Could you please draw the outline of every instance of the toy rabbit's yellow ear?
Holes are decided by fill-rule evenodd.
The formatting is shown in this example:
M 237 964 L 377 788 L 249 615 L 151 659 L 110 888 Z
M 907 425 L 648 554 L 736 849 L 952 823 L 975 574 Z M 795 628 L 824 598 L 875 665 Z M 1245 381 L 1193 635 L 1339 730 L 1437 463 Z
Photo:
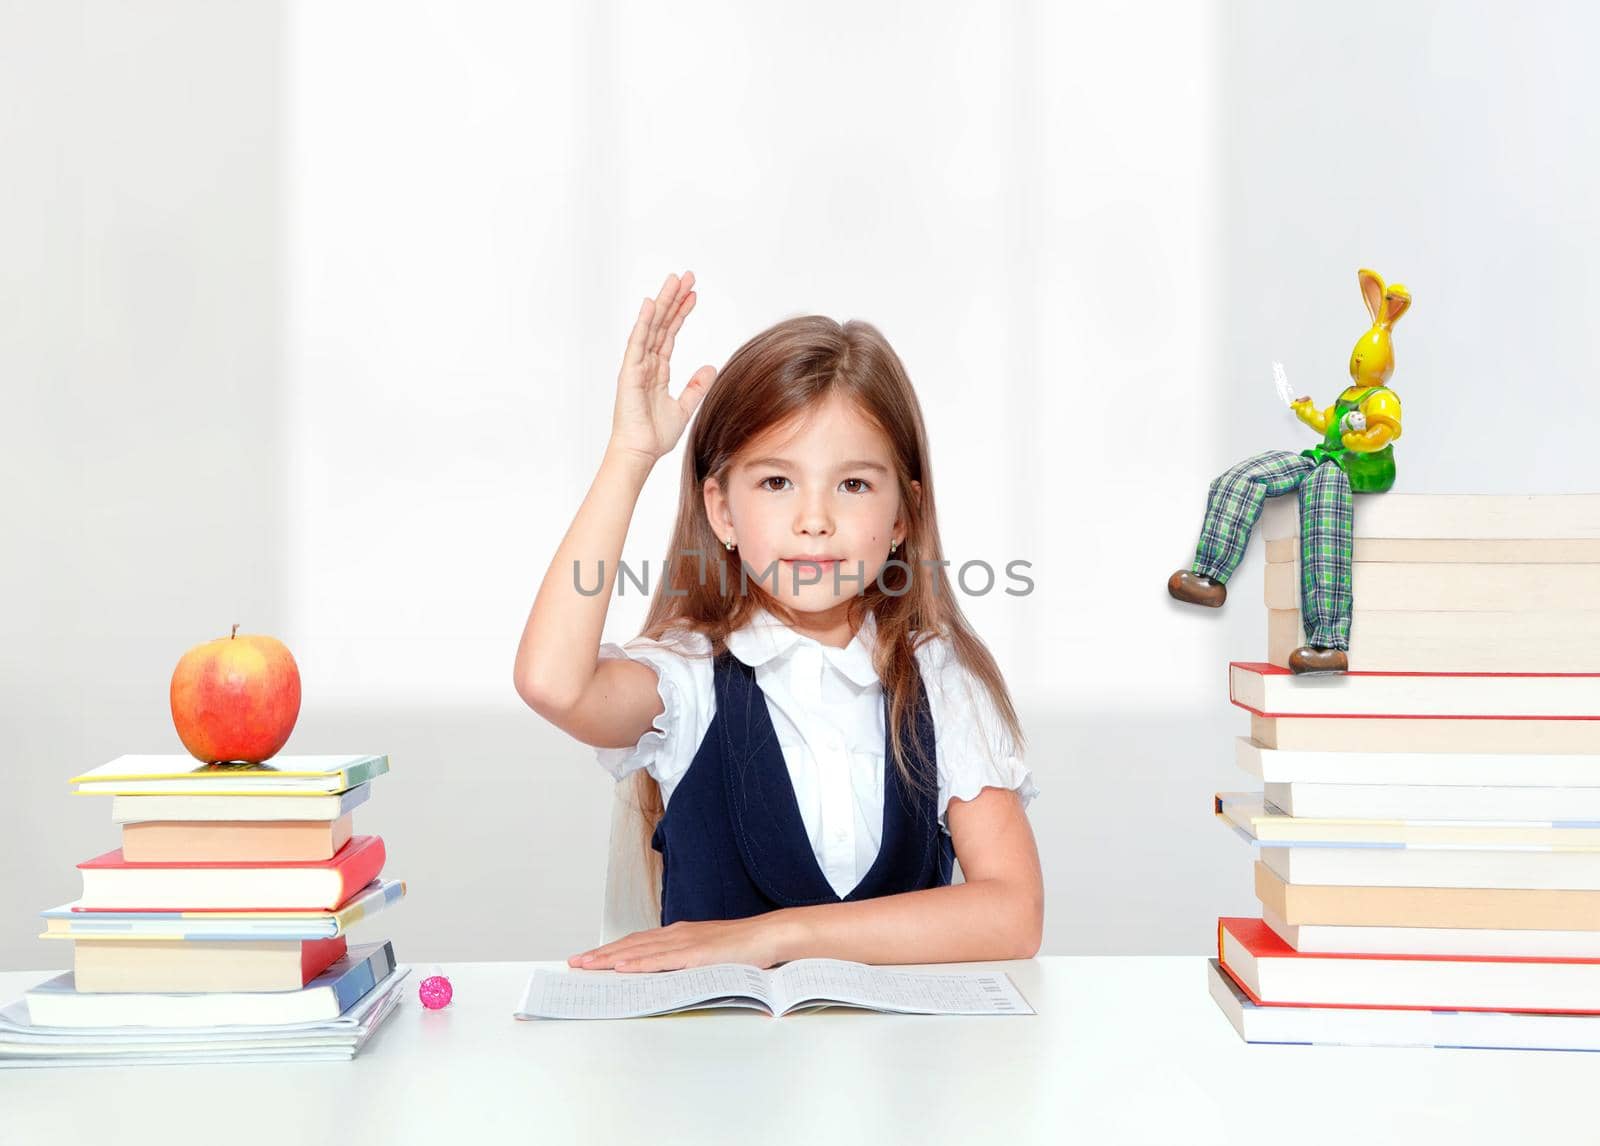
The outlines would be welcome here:
M 1381 321 L 1384 325 L 1392 327 L 1409 308 L 1412 300 L 1407 288 L 1400 284 L 1393 284 L 1387 288 L 1384 298 L 1384 316 Z
M 1375 324 L 1382 322 L 1384 313 L 1385 285 L 1381 277 L 1374 270 L 1362 269 L 1357 273 L 1363 296 L 1371 318 Z

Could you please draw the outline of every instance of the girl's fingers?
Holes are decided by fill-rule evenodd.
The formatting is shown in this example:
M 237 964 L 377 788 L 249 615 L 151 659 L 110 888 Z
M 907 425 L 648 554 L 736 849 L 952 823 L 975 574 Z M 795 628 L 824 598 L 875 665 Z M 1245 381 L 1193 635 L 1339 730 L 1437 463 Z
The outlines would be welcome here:
M 693 308 L 698 296 L 692 289 L 693 277 L 692 273 L 687 271 L 682 283 L 684 289 L 677 303 L 670 321 L 666 324 L 655 352 L 658 357 L 657 368 L 661 381 L 665 380 L 675 342 L 676 334 Z
M 583 952 L 571 957 L 569 961 L 574 960 L 581 960 L 587 958 L 597 958 L 606 957 L 614 953 L 620 946 L 629 942 L 630 937 L 625 937 L 611 943 Z
M 669 330 L 658 353 L 660 371 L 665 374 L 668 369 L 672 352 L 675 342 L 675 331 Z
M 692 272 L 686 271 L 683 277 L 673 282 L 671 293 L 660 300 L 651 332 L 651 346 L 658 354 L 668 328 L 676 317 L 684 301 L 692 292 L 694 277 Z
M 608 966 L 613 967 L 620 962 L 634 962 L 652 957 L 666 951 L 674 949 L 680 945 L 680 940 L 659 938 L 654 940 L 644 939 L 630 944 L 625 941 L 618 941 L 619 945 L 612 951 L 597 950 L 595 958 L 586 963 L 579 963 L 581 967 L 592 969 L 603 969 Z
M 666 371 L 675 342 L 675 335 L 680 328 L 697 295 L 690 291 L 679 304 L 678 312 L 666 327 L 658 351 L 660 369 Z
M 629 949 L 660 944 L 662 940 L 660 933 L 663 929 L 659 928 L 635 932 L 579 954 L 570 959 L 580 959 L 586 956 L 607 957 Z
M 679 970 L 689 966 L 688 958 L 681 949 L 674 949 L 667 951 L 620 961 L 615 964 L 615 969 L 627 972 L 643 972 Z
M 625 352 L 625 363 L 636 365 L 643 360 L 644 349 L 654 305 L 653 301 L 646 297 L 642 303 L 638 316 L 629 337 Z
M 676 315 L 684 300 L 691 294 L 695 279 L 693 272 L 686 270 L 679 280 L 673 304 L 669 309 L 665 317 L 665 321 L 669 321 Z
M 641 941 L 629 936 L 580 954 L 578 958 L 588 957 L 605 958 L 638 945 Z
M 647 346 L 652 349 L 659 344 L 659 332 L 668 320 L 674 307 L 674 302 L 678 294 L 679 281 L 676 275 L 669 273 L 655 301 L 655 312 L 652 319 Z
M 683 966 L 688 949 L 679 945 L 656 945 L 648 948 L 623 954 L 612 961 L 613 968 L 638 970 L 667 969 Z
M 667 328 L 667 336 L 669 340 L 673 337 L 682 326 L 687 316 L 693 308 L 697 299 L 697 294 L 691 290 L 685 293 Z

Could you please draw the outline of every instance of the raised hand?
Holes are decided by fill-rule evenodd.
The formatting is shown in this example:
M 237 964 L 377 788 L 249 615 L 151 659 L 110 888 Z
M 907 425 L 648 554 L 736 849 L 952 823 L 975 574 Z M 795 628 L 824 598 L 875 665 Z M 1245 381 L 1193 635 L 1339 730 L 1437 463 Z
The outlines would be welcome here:
M 670 359 L 676 334 L 696 302 L 693 272 L 686 272 L 681 279 L 669 273 L 657 298 L 644 300 L 627 345 L 618 381 L 611 446 L 636 452 L 654 461 L 672 450 L 717 374 L 714 367 L 707 365 L 695 372 L 681 394 L 673 398 L 668 391 Z

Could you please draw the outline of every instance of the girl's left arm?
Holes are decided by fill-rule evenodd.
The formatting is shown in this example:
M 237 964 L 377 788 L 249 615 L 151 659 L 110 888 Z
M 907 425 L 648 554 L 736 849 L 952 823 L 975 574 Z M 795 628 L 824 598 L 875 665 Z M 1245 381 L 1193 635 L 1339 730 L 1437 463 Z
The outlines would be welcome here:
M 763 967 L 806 957 L 825 957 L 877 964 L 905 964 L 1033 958 L 1041 946 L 1044 901 L 1042 875 L 1034 836 L 1020 799 L 1010 788 L 984 787 L 972 800 L 950 799 L 946 816 L 965 883 L 856 901 L 783 909 L 736 920 L 683 922 L 632 934 L 568 960 L 573 967 L 626 971 L 657 971 L 725 962 L 751 963 Z
M 771 913 L 779 930 L 782 960 L 817 956 L 871 963 L 922 963 L 1033 958 L 1042 942 L 1044 899 L 1042 873 L 1032 828 L 1015 791 L 985 786 L 972 800 L 950 799 L 947 820 L 965 883 L 857 901 L 787 909 Z

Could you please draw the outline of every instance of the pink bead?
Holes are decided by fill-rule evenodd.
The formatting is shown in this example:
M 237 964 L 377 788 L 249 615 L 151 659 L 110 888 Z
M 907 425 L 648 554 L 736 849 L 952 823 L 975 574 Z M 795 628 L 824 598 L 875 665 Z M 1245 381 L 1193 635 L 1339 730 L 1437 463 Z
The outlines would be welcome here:
M 442 975 L 433 975 L 422 980 L 419 985 L 419 997 L 423 1005 L 430 1010 L 437 1010 L 449 1004 L 453 995 L 453 990 L 449 979 Z

